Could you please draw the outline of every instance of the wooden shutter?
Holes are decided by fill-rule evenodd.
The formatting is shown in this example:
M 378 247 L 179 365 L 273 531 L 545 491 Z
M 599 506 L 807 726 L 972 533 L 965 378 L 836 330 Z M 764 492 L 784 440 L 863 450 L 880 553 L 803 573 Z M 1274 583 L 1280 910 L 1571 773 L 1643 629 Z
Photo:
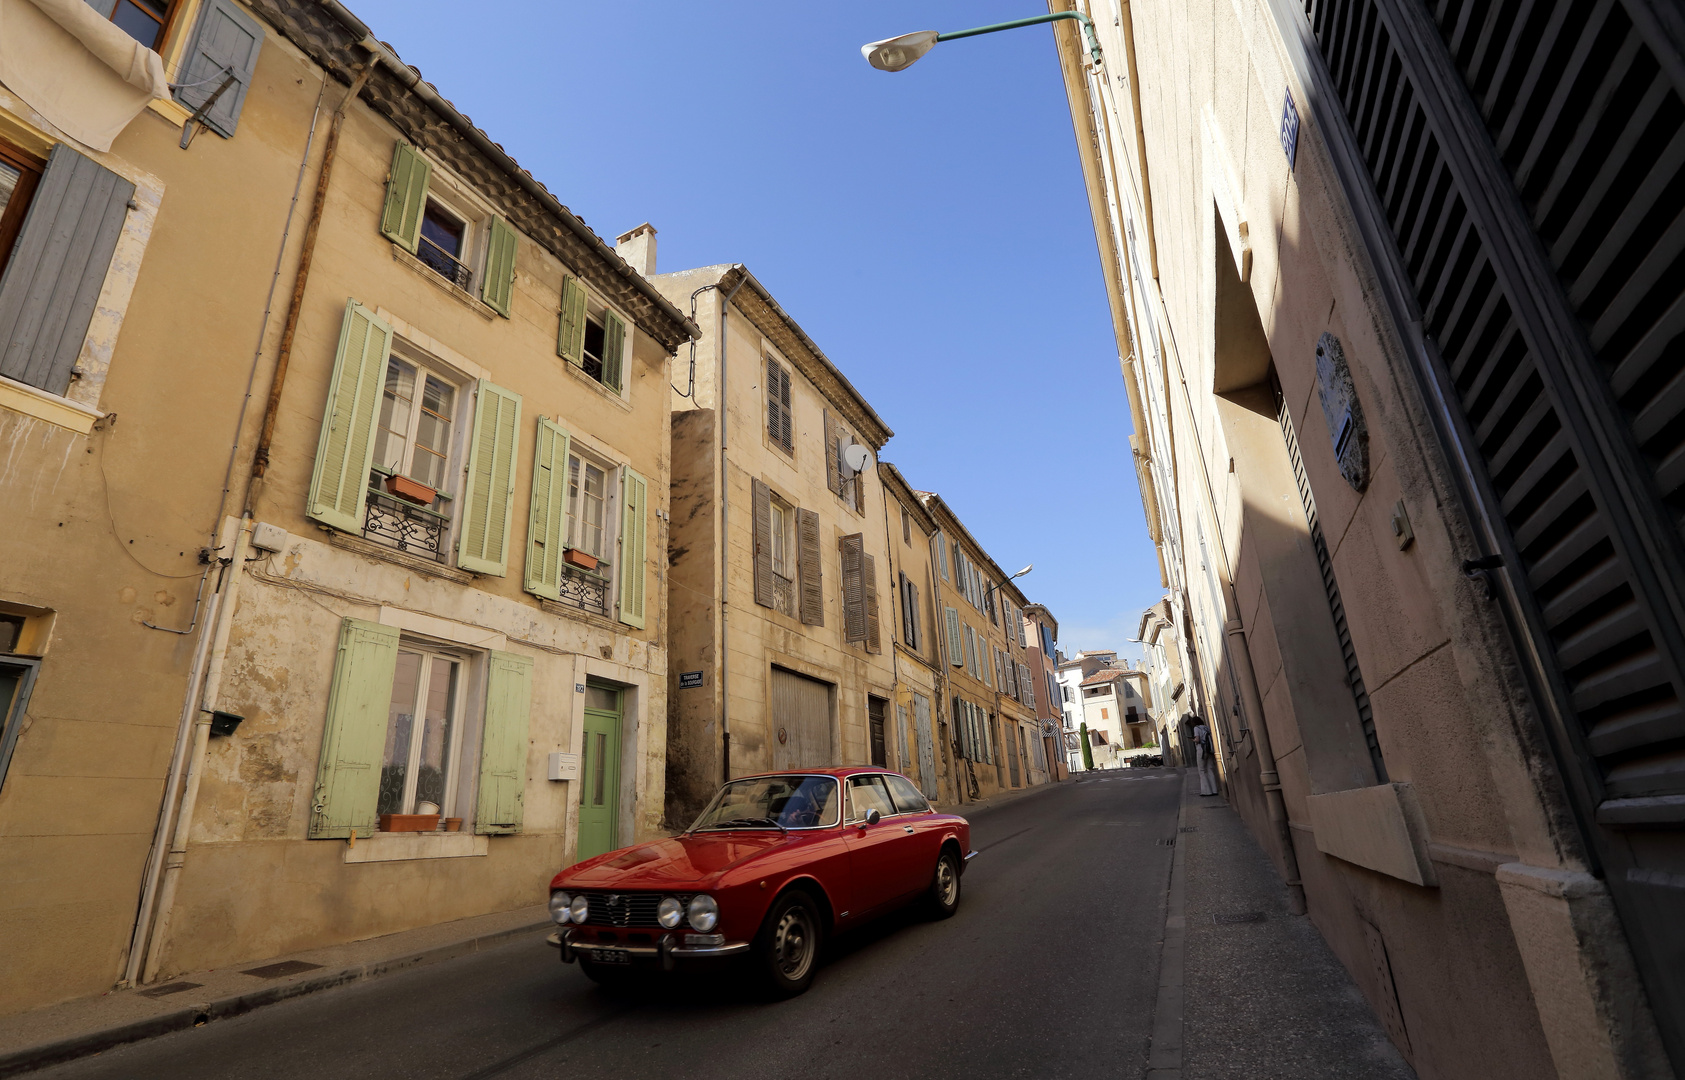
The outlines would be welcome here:
M 396 628 L 350 618 L 343 620 L 329 698 L 307 835 L 313 839 L 373 835 L 389 714 L 400 634 Z
M 947 541 L 943 532 L 938 531 L 932 539 L 934 556 L 939 565 L 940 574 L 943 580 L 950 580 L 950 574 Z
M 991 665 L 987 650 L 988 646 L 984 635 L 980 632 L 976 634 L 978 653 L 978 662 L 983 684 L 993 689 L 995 684 L 991 681 L 990 670 Z
M 307 502 L 307 516 L 343 531 L 360 534 L 364 526 L 364 511 L 374 450 L 373 436 L 392 339 L 392 328 L 356 300 L 347 301 Z
M 791 402 L 791 384 L 789 372 L 769 355 L 766 359 L 767 369 L 766 387 L 767 395 L 768 435 L 770 440 L 788 453 L 793 451 L 793 422 Z
M 414 254 L 417 248 L 432 167 L 430 163 L 408 144 L 401 141 L 396 144 L 387 184 L 387 194 L 381 222 L 381 233 Z
M 912 607 L 910 595 L 910 582 L 904 572 L 898 572 L 898 599 L 901 609 L 902 635 L 903 642 L 910 648 L 916 648 L 912 619 Z
M 641 629 L 646 627 L 646 567 L 647 480 L 627 466 L 623 469 L 622 528 L 620 555 L 620 586 L 619 619 L 624 624 Z
M 561 557 L 566 538 L 567 506 L 567 464 L 570 442 L 569 433 L 548 419 L 540 416 L 537 427 L 532 496 L 530 504 L 524 579 L 524 590 L 551 599 L 559 599 L 559 582 L 561 575 Z
M 873 555 L 863 553 L 861 557 L 866 625 L 865 641 L 868 652 L 875 653 L 881 652 L 881 647 L 878 584 L 875 572 L 875 560 Z
M 842 495 L 842 484 L 837 444 L 838 440 L 837 422 L 828 408 L 823 411 L 823 435 L 825 444 L 827 488 L 834 493 Z
M 910 647 L 916 650 L 922 650 L 921 633 L 921 611 L 918 585 L 909 579 L 908 584 L 909 595 L 908 609 L 910 613 L 911 633 Z
M 1036 707 L 1036 699 L 1032 674 L 1030 667 L 1024 664 L 1018 664 L 1019 687 L 1021 695 L 1021 703 L 1031 708 Z
M 190 111 L 196 111 L 220 88 L 227 74 L 232 74 L 234 80 L 220 95 L 204 118 L 205 125 L 224 138 L 233 137 L 264 39 L 263 27 L 228 0 L 208 0 L 203 7 L 192 41 L 177 76 L 180 87 L 175 94 L 176 100 Z
M 612 312 L 606 312 L 604 318 L 605 341 L 603 363 L 603 384 L 617 392 L 623 391 L 627 334 L 624 322 Z
M 798 538 L 798 571 L 800 579 L 800 618 L 805 625 L 824 626 L 822 570 L 819 515 L 813 510 L 797 509 L 796 515 Z
M 0 281 L 0 374 L 54 394 L 65 394 L 81 350 L 135 190 L 132 183 L 62 143 L 54 146 Z
M 965 664 L 965 657 L 961 634 L 961 625 L 957 608 L 945 606 L 944 612 L 948 643 L 949 662 L 951 666 L 960 667 Z
M 482 290 L 482 301 L 504 317 L 509 318 L 515 272 L 515 264 L 518 247 L 518 233 L 501 218 L 494 216 L 490 219 L 487 259 Z
M 558 355 L 576 366 L 583 366 L 584 350 L 584 340 L 587 318 L 586 314 L 587 290 L 576 277 L 565 277 L 562 285 L 557 350 Z
M 753 581 L 755 604 L 765 607 L 774 607 L 775 599 L 771 555 L 772 551 L 771 498 L 770 487 L 758 479 L 752 479 Z
M 960 755 L 968 760 L 972 758 L 968 720 L 968 713 L 965 702 L 957 696 L 953 696 L 951 703 L 956 740 L 959 746 Z
M 505 575 L 512 512 L 521 396 L 482 379 L 477 386 L 474 427 L 470 437 L 470 453 L 459 524 L 458 565 L 471 571 L 498 576 Z
M 844 638 L 849 643 L 866 641 L 868 636 L 868 617 L 863 568 L 863 533 L 843 535 L 839 543 L 841 554 L 841 570 L 844 604 Z
M 485 720 L 483 728 L 475 832 L 483 834 L 507 834 L 519 832 L 523 821 L 524 792 L 527 774 L 530 706 L 532 691 L 532 660 L 525 656 L 495 651 L 489 655 Z

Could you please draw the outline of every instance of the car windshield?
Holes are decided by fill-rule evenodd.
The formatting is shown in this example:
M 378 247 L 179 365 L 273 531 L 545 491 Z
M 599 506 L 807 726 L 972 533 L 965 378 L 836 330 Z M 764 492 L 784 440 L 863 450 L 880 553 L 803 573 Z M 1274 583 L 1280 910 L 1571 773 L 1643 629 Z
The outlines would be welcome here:
M 727 783 L 693 825 L 691 831 L 735 829 L 789 829 L 831 826 L 838 824 L 838 786 L 834 777 L 810 775 L 779 775 L 749 778 Z

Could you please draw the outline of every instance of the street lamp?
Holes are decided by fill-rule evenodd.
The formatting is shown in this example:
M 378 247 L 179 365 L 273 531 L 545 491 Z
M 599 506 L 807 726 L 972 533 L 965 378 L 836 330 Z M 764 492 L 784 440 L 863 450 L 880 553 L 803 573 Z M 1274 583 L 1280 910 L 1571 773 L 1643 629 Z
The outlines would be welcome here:
M 866 60 L 877 69 L 890 72 L 902 71 L 924 56 L 939 42 L 970 37 L 1065 19 L 1074 19 L 1080 21 L 1093 64 L 1098 67 L 1102 61 L 1101 51 L 1091 19 L 1084 14 L 1074 11 L 1063 11 L 953 32 L 918 31 L 863 45 L 861 51 Z

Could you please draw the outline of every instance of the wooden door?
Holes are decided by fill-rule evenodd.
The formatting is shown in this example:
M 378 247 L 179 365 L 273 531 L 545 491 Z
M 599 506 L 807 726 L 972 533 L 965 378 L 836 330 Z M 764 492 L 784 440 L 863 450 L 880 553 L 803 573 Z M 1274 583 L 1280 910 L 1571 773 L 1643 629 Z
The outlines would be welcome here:
M 773 769 L 792 769 L 820 767 L 835 764 L 831 723 L 831 704 L 832 685 L 775 666 L 771 671 L 771 714 L 770 729 Z
M 873 765 L 887 768 L 885 727 L 886 700 L 870 695 L 868 701 L 870 748 L 870 758 Z

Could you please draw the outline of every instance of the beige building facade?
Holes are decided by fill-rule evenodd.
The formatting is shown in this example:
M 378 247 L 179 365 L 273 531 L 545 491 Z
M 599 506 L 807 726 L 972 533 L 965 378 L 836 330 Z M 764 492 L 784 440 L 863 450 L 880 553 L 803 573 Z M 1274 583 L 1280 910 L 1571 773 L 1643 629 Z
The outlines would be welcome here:
M 1560 148 L 1601 125 L 1617 158 L 1639 130 L 1567 48 L 1607 32 L 1657 99 L 1680 100 L 1678 53 L 1645 23 L 1661 9 L 1638 0 L 1607 16 L 1548 3 L 1512 26 L 1484 22 L 1464 5 L 1385 0 L 1092 3 L 1079 5 L 1097 29 L 1105 61 L 1095 68 L 1069 22 L 1057 35 L 1136 433 L 1132 443 L 1168 600 L 1149 628 L 1181 646 L 1180 717 L 1210 724 L 1226 793 L 1278 865 L 1289 910 L 1306 910 L 1420 1076 L 1658 1077 L 1685 1063 L 1685 965 L 1678 800 L 1680 545 L 1659 467 L 1668 412 L 1645 321 L 1677 302 L 1677 280 L 1637 305 L 1635 270 L 1661 234 L 1634 225 L 1678 174 L 1678 161 L 1612 160 L 1594 184 Z M 1496 57 L 1539 80 L 1487 92 Z M 1579 102 L 1570 115 L 1542 111 L 1566 95 Z M 1607 234 L 1585 222 L 1631 220 Z
M 893 767 L 918 782 L 925 796 L 935 802 L 950 804 L 958 800 L 945 712 L 942 708 L 947 681 L 941 658 L 941 632 L 937 618 L 938 576 L 934 542 L 939 530 L 916 492 L 892 463 L 879 462 L 878 469 L 882 487 L 888 537 L 890 577 L 894 583 L 895 736 L 891 747 Z

